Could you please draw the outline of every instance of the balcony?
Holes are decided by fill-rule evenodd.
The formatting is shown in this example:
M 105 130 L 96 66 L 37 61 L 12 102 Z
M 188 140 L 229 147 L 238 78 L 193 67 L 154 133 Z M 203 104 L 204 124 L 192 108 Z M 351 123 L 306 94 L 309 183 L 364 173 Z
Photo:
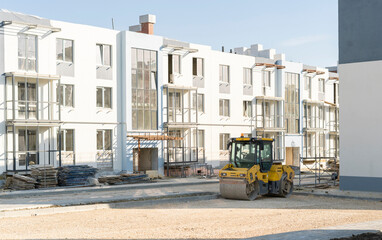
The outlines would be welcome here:
M 197 98 L 197 88 L 192 87 L 176 86 L 165 85 L 164 87 L 163 114 L 164 112 L 163 119 L 164 124 L 168 127 L 172 126 L 181 127 L 195 127 L 198 121 Z
M 5 84 L 5 116 L 8 124 L 38 126 L 36 125 L 47 126 L 60 124 L 60 105 L 56 100 L 56 86 L 59 86 L 59 77 L 57 76 L 36 74 L 12 73 L 5 74 L 6 79 Z
M 6 157 L 6 171 L 26 171 L 30 170 L 30 166 L 44 166 L 46 165 L 57 166 L 62 163 L 59 161 L 61 152 L 58 147 L 56 135 L 61 125 L 61 113 L 60 104 L 55 101 L 56 97 L 56 88 L 60 86 L 60 81 L 59 76 L 25 73 L 17 73 L 13 72 L 5 74 L 5 99 L 4 104 L 5 108 L 6 130 Z
M 320 101 L 304 100 L 303 103 L 303 131 L 306 132 L 313 132 L 324 131 L 327 127 L 325 124 L 325 120 L 324 115 L 325 113 L 324 108 L 324 102 Z
M 256 113 L 255 122 L 257 131 L 270 132 L 280 132 L 285 131 L 284 122 L 284 117 L 282 113 L 282 109 L 284 108 L 284 100 L 279 97 L 269 97 L 261 96 L 256 98 Z

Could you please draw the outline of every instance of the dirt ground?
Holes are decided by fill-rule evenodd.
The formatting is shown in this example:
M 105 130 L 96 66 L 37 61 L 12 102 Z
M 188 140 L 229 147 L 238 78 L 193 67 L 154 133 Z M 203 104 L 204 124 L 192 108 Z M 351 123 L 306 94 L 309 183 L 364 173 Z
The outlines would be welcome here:
M 81 238 L 94 239 L 98 238 L 107 239 L 124 239 L 128 238 L 141 239 L 180 239 L 197 238 L 201 239 L 224 238 L 246 238 L 269 234 L 303 230 L 360 222 L 378 220 L 382 219 L 382 203 L 378 202 L 294 195 L 287 199 L 281 198 L 262 197 L 253 202 L 221 199 L 150 205 L 131 208 L 121 204 L 112 209 L 106 209 L 71 213 L 0 219 L 0 239 L 18 238 L 39 239 L 49 238 L 60 239 L 76 239 Z

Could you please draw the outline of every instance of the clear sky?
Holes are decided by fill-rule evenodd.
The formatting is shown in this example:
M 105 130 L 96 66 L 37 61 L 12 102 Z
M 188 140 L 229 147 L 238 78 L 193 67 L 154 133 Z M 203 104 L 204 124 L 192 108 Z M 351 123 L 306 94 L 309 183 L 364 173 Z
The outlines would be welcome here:
M 63 1 L 45 0 L 0 0 L 0 8 L 39 16 L 50 19 L 97 26 L 111 28 L 111 18 L 114 18 L 116 30 L 128 30 L 128 26 L 138 24 L 140 15 L 149 13 L 157 15 L 157 22 L 154 27 L 155 34 L 183 41 L 213 46 L 213 49 L 220 50 L 224 45 L 227 52 L 232 48 L 244 46 L 248 48 L 251 44 L 260 43 L 266 48 L 275 48 L 278 53 L 285 53 L 287 60 L 325 67 L 337 64 L 338 56 L 338 13 L 337 0 L 189 0 L 124 0 L 67 0 Z

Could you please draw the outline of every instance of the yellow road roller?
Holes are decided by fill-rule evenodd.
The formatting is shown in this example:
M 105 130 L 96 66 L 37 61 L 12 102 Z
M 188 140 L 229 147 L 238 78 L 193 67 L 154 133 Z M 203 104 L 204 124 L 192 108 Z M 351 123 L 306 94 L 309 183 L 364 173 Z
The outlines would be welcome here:
M 230 153 L 230 159 L 229 164 L 225 165 L 219 172 L 220 191 L 221 197 L 229 199 L 254 200 L 261 195 L 269 195 L 287 197 L 293 192 L 293 179 L 295 174 L 293 170 L 290 166 L 274 162 L 273 139 L 267 138 L 247 138 L 243 137 L 230 139 L 228 146 Z

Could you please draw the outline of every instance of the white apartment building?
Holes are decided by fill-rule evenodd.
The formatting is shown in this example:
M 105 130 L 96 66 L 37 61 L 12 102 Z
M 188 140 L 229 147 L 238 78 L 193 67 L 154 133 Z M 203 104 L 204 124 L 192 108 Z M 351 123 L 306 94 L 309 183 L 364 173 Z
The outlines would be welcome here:
M 314 162 L 323 165 L 338 157 L 338 75 L 326 69 L 288 61 L 273 49 L 263 49 L 259 43 L 248 48 L 237 48 L 231 53 L 212 50 L 210 46 L 188 43 L 153 35 L 154 15 L 140 16 L 140 25 L 132 26 L 129 31 L 119 31 L 44 19 L 38 17 L 5 11 L 0 11 L 0 90 L 5 93 L 0 98 L 0 172 L 25 171 L 32 165 L 44 165 L 87 164 L 105 171 L 134 171 L 157 170 L 163 174 L 168 167 L 186 166 L 195 163 L 206 163 L 218 168 L 229 160 L 227 145 L 228 139 L 242 134 L 274 138 L 275 160 L 300 167 L 300 161 L 308 166 Z M 138 143 L 136 136 L 150 136 L 178 136 L 178 140 L 143 140 Z

